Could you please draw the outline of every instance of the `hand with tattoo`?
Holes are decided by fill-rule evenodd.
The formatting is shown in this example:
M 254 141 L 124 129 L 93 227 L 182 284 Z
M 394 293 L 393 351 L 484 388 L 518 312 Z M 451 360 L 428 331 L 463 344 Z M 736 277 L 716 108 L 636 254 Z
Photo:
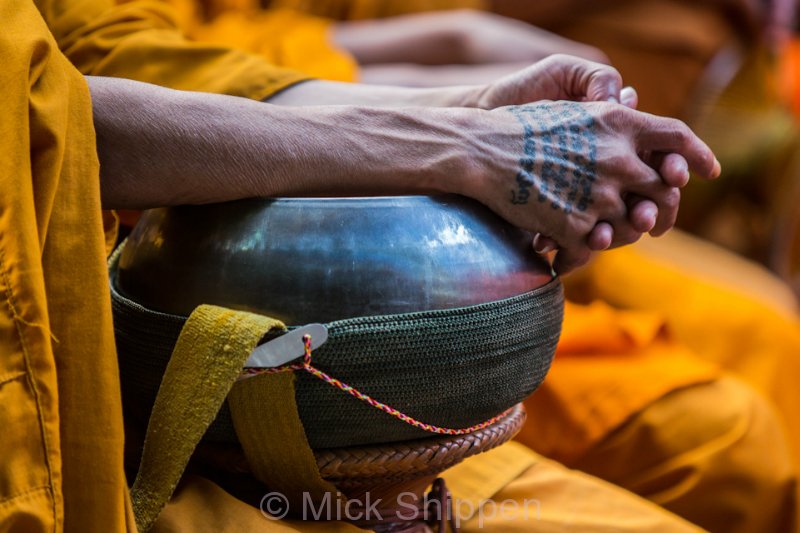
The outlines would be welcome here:
M 619 102 L 631 109 L 636 109 L 638 101 L 635 91 L 629 87 L 622 89 L 622 78 L 615 69 L 607 65 L 565 55 L 553 55 L 520 72 L 502 79 L 484 88 L 475 100 L 476 106 L 491 109 L 500 104 L 523 104 L 544 100 L 566 100 L 574 102 Z M 659 204 L 648 197 L 629 192 L 625 197 L 629 226 L 640 234 L 648 232 L 655 236 L 660 235 L 672 227 L 677 210 L 663 204 L 667 211 L 659 214 Z M 687 184 L 689 179 L 689 166 L 685 158 L 678 153 L 642 152 L 641 156 L 648 165 L 659 173 L 664 183 L 672 188 L 668 194 L 677 206 L 680 196 L 679 189 Z M 600 220 L 587 238 L 589 250 L 598 251 L 632 242 L 631 235 L 615 235 L 614 226 L 606 220 Z M 560 246 L 553 238 L 539 233 L 535 235 L 534 248 L 541 253 L 552 251 Z M 545 165 L 544 171 L 552 182 L 551 165 Z M 519 194 L 525 197 L 525 186 L 522 184 Z M 522 116 L 517 112 L 517 117 L 524 123 Z M 532 142 L 526 140 L 529 149 Z
M 557 272 L 564 273 L 587 262 L 593 250 L 633 243 L 646 231 L 658 236 L 671 228 L 675 222 L 680 196 L 679 188 L 687 182 L 689 168 L 707 179 L 719 176 L 719 165 L 710 149 L 680 121 L 646 114 L 616 103 L 556 101 L 501 108 L 492 113 L 511 115 L 519 125 L 517 161 L 507 173 L 495 172 L 483 182 L 483 198 L 493 197 L 486 204 L 516 225 L 550 238 L 559 248 L 554 265 Z

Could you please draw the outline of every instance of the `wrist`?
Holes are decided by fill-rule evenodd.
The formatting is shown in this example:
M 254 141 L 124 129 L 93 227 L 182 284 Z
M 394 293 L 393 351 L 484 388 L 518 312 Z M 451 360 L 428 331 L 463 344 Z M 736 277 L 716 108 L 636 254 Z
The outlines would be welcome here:
M 436 172 L 431 172 L 437 179 L 438 189 L 442 192 L 453 193 L 472 198 L 485 203 L 492 195 L 486 188 L 506 167 L 503 151 L 498 145 L 504 135 L 503 117 L 494 112 L 477 109 L 462 108 L 445 110 L 452 134 L 448 153 L 454 155 L 442 159 L 442 163 Z
M 419 90 L 418 99 L 414 104 L 426 107 L 465 108 L 478 108 L 485 86 L 463 85 Z
M 463 87 L 463 91 L 461 95 L 462 99 L 458 106 L 485 110 L 490 110 L 491 106 L 488 103 L 487 95 L 490 91 L 491 86 L 487 84 L 488 85 L 482 85 Z

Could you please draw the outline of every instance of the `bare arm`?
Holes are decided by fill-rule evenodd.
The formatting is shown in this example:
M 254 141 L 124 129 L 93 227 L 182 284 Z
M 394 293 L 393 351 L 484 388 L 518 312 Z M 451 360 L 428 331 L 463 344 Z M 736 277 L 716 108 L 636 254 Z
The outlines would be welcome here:
M 607 65 L 561 54 L 556 54 L 489 84 L 418 88 L 358 84 L 313 80 L 297 84 L 267 99 L 270 103 L 287 106 L 330 105 L 364 105 L 386 107 L 420 106 L 429 107 L 476 107 L 484 109 L 491 109 L 508 105 L 519 105 L 541 100 L 618 101 L 622 86 L 622 79 L 616 70 Z
M 396 63 L 413 63 L 423 65 L 440 65 L 461 64 L 468 65 L 498 63 L 532 63 L 555 53 L 562 53 L 607 63 L 605 55 L 596 48 L 570 40 L 520 21 L 486 12 L 467 10 L 449 10 L 422 13 L 371 20 L 335 23 L 332 30 L 332 39 L 337 45 L 351 53 L 361 65 Z
M 102 198 L 105 208 L 145 208 L 167 205 L 217 202 L 253 196 L 280 196 L 393 194 L 459 191 L 459 182 L 465 175 L 468 147 L 461 130 L 466 116 L 483 112 L 476 110 L 428 109 L 423 115 L 411 109 L 390 110 L 348 106 L 284 107 L 266 104 L 242 98 L 172 90 L 124 79 L 87 77 L 92 95 L 101 171 Z M 490 125 L 481 128 L 489 134 Z
M 698 174 L 713 178 L 718 172 L 712 152 L 681 122 L 640 113 L 613 103 L 549 102 L 490 110 L 455 108 L 382 108 L 349 106 L 283 107 L 232 97 L 175 91 L 121 79 L 89 78 L 101 167 L 101 189 L 104 206 L 137 208 L 190 203 L 207 203 L 257 196 L 459 193 L 482 202 L 516 226 L 551 237 L 560 248 L 555 267 L 564 272 L 589 260 L 591 234 L 600 221 L 612 226 L 617 245 L 635 241 L 642 232 L 629 222 L 624 199 L 629 193 L 650 199 L 659 209 L 658 227 L 671 227 L 677 210 L 676 190 L 639 154 L 678 153 Z M 480 91 L 481 100 L 489 99 L 502 85 Z
M 417 88 L 382 85 L 369 85 L 317 80 L 301 82 L 264 100 L 272 104 L 284 106 L 333 105 L 353 105 L 383 107 L 407 107 L 411 106 L 434 107 L 475 107 L 476 94 L 480 90 L 478 86 L 469 86 L 426 88 Z
M 444 87 L 457 85 L 476 84 L 488 84 L 510 74 L 524 69 L 529 64 L 511 63 L 491 63 L 476 65 L 452 65 L 432 66 L 413 64 L 388 63 L 363 66 L 359 69 L 359 79 L 362 84 L 390 85 L 423 88 Z

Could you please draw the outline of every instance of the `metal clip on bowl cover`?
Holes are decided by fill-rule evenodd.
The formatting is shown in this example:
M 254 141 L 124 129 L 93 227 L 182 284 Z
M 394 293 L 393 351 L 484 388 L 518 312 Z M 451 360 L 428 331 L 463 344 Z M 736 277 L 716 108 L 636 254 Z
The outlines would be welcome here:
M 285 365 L 291 361 L 303 357 L 305 353 L 305 346 L 303 338 L 307 335 L 311 337 L 311 349 L 315 350 L 327 341 L 328 331 L 325 325 L 316 323 L 300 327 L 257 347 L 251 354 L 244 366 L 248 368 L 275 368 Z

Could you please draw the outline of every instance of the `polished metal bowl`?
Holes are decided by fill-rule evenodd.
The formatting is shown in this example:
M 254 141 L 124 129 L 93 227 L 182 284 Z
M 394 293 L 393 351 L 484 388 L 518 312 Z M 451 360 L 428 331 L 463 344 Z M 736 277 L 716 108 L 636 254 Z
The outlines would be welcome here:
M 189 206 L 147 211 L 130 236 L 119 262 L 118 289 L 147 308 L 187 317 L 198 304 L 206 303 L 263 313 L 293 324 L 334 321 L 345 318 L 463 307 L 518 295 L 549 283 L 553 278 L 549 264 L 532 250 L 530 234 L 515 228 L 479 203 L 459 196 L 406 197 L 258 199 L 203 206 Z
M 329 340 L 314 352 L 314 361 L 327 373 L 424 422 L 452 428 L 464 428 L 485 421 L 523 400 L 540 384 L 550 366 L 561 327 L 564 295 L 547 262 L 532 251 L 530 235 L 513 227 L 480 204 L 458 196 L 252 200 L 213 205 L 152 210 L 143 216 L 111 270 L 112 303 L 126 417 L 145 423 L 186 317 L 201 303 L 258 312 L 283 320 L 289 327 L 320 321 L 328 326 Z M 296 403 L 309 443 L 315 449 L 400 441 L 429 435 L 422 430 L 391 417 L 308 374 L 301 372 L 296 381 Z M 238 439 L 226 404 L 203 438 L 210 442 L 236 443 Z

